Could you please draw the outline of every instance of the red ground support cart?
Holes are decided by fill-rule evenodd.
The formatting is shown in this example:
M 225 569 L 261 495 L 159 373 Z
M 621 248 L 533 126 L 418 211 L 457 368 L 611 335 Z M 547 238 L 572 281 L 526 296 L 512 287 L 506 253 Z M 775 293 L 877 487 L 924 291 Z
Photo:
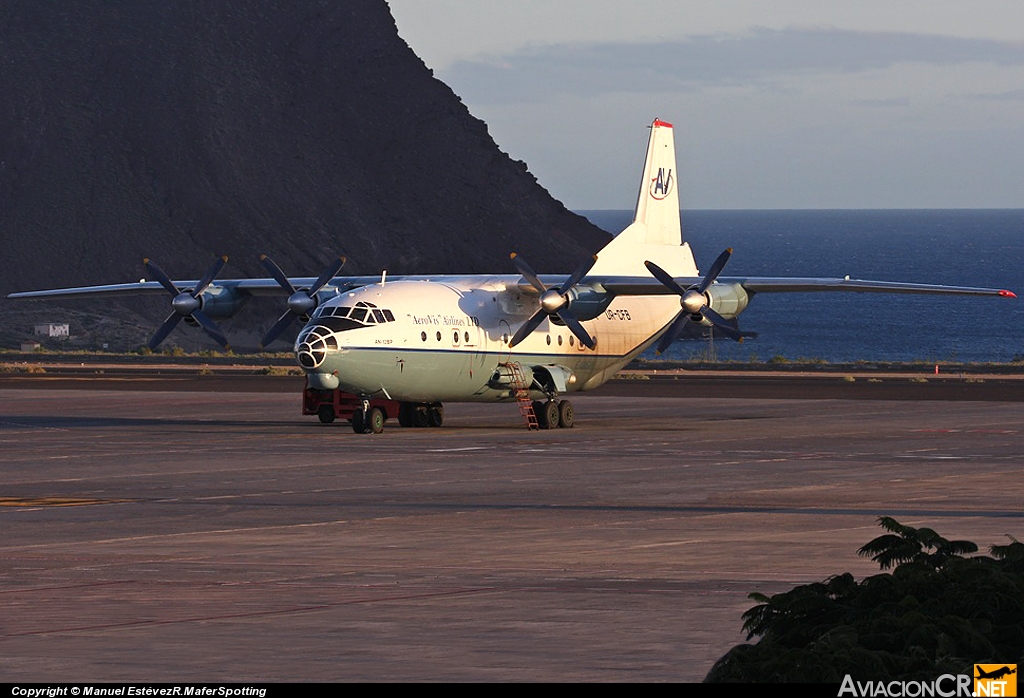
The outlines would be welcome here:
M 386 419 L 398 419 L 402 403 L 397 401 L 384 399 L 373 399 L 369 400 L 364 413 L 364 401 L 357 396 L 337 389 L 331 390 L 312 389 L 307 382 L 303 395 L 302 415 L 317 415 L 322 423 L 330 423 L 338 419 L 343 419 L 351 422 L 354 430 L 358 433 L 381 433 Z

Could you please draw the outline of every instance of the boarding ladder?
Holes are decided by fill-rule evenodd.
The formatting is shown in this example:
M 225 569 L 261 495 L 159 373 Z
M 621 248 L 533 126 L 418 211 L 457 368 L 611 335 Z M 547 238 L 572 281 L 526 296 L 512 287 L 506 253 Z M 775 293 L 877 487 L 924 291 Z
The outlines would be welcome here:
M 508 362 L 503 364 L 509 371 L 511 388 L 517 401 L 518 407 L 524 422 L 529 430 L 539 430 L 539 425 L 521 366 L 520 362 Z

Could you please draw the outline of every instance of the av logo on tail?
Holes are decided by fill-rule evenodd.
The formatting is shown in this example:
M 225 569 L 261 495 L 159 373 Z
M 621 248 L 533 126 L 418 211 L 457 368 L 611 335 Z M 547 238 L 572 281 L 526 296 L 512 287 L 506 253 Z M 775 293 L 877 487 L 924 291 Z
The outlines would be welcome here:
M 657 176 L 653 178 L 650 190 L 650 195 L 657 200 L 662 200 L 671 193 L 674 180 L 673 174 L 671 169 L 662 168 L 658 170 Z

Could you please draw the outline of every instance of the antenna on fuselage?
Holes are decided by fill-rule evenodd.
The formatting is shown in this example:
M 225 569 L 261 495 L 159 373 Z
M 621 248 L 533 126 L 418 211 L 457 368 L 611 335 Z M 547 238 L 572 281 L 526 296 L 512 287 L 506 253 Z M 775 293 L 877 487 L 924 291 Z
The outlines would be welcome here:
M 381 283 L 380 281 L 382 287 L 385 284 L 386 278 L 386 269 L 382 270 Z

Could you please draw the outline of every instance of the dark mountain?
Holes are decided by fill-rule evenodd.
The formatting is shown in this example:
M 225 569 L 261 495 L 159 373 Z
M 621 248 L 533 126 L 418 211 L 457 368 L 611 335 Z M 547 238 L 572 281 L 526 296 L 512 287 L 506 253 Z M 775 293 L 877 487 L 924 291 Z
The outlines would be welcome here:
M 609 237 L 553 200 L 522 164 L 499 150 L 481 123 L 402 41 L 384 0 L 295 0 L 276 2 L 86 0 L 64 3 L 6 0 L 0 22 L 0 292 L 139 279 L 143 256 L 156 260 L 175 278 L 196 278 L 208 266 L 212 254 L 230 255 L 223 276 L 265 276 L 257 255 L 268 253 L 291 275 L 315 275 L 337 252 L 348 255 L 347 273 L 511 272 L 507 253 L 519 250 L 541 271 L 568 272 Z

